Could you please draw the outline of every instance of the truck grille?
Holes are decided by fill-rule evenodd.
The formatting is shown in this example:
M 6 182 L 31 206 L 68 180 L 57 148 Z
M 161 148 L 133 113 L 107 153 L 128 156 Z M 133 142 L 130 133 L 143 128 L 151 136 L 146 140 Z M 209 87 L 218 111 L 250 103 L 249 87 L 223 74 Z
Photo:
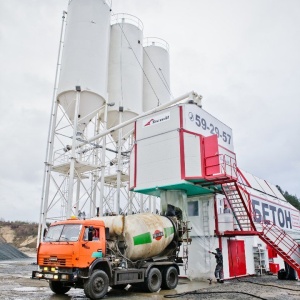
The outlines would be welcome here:
M 44 265 L 53 265 L 62 266 L 66 266 L 66 259 L 59 259 L 58 257 L 57 261 L 50 260 L 49 258 L 44 258 L 43 263 L 44 261 Z
M 66 267 L 70 267 L 72 264 L 72 258 L 73 257 L 69 256 L 65 258 L 53 257 L 40 257 L 39 261 L 39 265 L 48 266 Z

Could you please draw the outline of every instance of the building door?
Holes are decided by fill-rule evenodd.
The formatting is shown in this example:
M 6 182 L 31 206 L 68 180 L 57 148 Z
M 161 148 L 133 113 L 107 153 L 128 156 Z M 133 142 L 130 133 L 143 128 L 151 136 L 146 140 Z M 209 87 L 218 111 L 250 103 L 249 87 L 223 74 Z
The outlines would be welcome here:
M 228 258 L 229 264 L 229 276 L 232 277 L 244 275 L 246 275 L 246 267 L 245 248 L 244 241 L 240 240 L 228 240 L 228 254 L 229 260 Z
M 203 138 L 204 148 L 204 162 L 203 164 L 205 168 L 205 176 L 209 176 L 220 173 L 220 159 L 218 153 L 218 137 L 216 134 L 211 136 L 205 137 Z

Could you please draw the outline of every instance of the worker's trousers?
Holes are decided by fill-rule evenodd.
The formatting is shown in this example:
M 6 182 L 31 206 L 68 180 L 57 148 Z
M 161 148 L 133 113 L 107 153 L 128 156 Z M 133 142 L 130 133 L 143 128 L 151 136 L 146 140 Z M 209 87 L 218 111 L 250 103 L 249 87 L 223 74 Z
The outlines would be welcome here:
M 223 264 L 217 264 L 215 270 L 215 275 L 216 279 L 223 279 Z

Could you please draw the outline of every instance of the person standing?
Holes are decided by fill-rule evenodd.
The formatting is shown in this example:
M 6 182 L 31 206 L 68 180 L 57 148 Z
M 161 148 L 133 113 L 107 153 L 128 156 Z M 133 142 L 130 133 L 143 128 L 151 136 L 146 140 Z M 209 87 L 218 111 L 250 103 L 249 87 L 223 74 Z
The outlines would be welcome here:
M 214 273 L 217 280 L 217 282 L 224 283 L 223 276 L 223 256 L 220 248 L 215 248 L 216 252 L 207 251 L 210 253 L 215 255 L 217 265 L 216 265 L 215 269 L 215 273 Z

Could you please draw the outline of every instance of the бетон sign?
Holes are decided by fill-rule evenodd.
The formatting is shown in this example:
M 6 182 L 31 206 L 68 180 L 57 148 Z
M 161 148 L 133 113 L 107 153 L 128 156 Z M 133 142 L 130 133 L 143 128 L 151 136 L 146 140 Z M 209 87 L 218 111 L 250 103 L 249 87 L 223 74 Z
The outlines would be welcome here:
M 278 205 L 272 202 L 271 203 L 257 198 L 251 198 L 252 205 L 253 209 L 254 221 L 258 223 L 266 221 L 269 221 L 283 229 L 291 229 L 298 230 L 300 229 L 299 222 L 299 214 L 293 214 L 293 210 L 289 209 L 289 208 Z

